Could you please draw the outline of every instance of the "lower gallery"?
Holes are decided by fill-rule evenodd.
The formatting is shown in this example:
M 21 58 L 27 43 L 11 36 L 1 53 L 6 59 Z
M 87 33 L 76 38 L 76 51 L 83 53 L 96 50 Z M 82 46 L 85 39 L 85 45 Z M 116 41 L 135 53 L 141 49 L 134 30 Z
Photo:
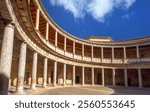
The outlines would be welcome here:
M 70 86 L 83 85 L 89 85 L 93 86 L 96 85 L 105 86 L 109 85 L 116 86 L 135 87 L 139 88 L 146 87 L 150 87 L 150 36 L 130 40 L 120 41 L 114 41 L 109 37 L 100 36 L 98 37 L 88 37 L 84 39 L 81 39 L 70 34 L 66 32 L 62 29 L 50 18 L 42 5 L 41 0 L 4 0 L 0 2 L 1 6 L 0 11 L 0 48 L 1 52 L 0 63 L 0 94 L 8 94 L 9 88 L 13 86 L 16 94 L 24 94 L 24 86 L 26 85 L 34 91 L 38 86 L 42 87 L 63 86 L 72 85 Z

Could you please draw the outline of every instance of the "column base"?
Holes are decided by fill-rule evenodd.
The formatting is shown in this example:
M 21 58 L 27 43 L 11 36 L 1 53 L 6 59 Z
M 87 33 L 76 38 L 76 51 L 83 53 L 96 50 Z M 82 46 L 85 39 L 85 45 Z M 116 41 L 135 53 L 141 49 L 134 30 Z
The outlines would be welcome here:
M 18 95 L 25 95 L 28 94 L 24 91 L 16 91 L 15 94 Z
M 42 88 L 46 88 L 47 86 L 47 84 L 45 82 L 43 85 L 42 83 Z
M 105 85 L 100 85 L 103 87 L 105 87 Z
M 54 85 L 53 83 L 53 87 L 56 87 L 58 85 Z
M 35 87 L 31 87 L 33 88 L 29 88 L 34 91 L 39 90 Z

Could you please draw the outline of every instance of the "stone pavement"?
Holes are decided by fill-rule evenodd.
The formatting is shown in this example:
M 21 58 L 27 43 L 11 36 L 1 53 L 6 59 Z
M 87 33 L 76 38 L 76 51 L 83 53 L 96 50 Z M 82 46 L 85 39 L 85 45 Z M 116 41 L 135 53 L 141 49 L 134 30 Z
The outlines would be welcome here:
M 29 89 L 29 86 L 25 86 L 25 93 L 23 94 L 28 95 L 150 95 L 150 88 L 143 88 L 131 87 L 115 86 L 109 86 L 105 87 L 101 86 L 93 86 L 87 85 L 85 86 L 56 86 L 57 87 L 48 86 L 45 88 L 40 87 L 42 86 L 38 86 L 36 90 L 33 90 Z M 11 95 L 19 95 L 15 93 L 15 87 L 11 87 L 9 93 Z

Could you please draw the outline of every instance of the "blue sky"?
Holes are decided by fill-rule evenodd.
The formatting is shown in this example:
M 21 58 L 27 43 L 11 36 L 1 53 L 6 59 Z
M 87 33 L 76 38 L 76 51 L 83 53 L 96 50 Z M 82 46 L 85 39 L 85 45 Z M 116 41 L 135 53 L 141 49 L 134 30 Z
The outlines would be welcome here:
M 45 8 L 52 19 L 64 30 L 71 34 L 80 38 L 83 38 L 89 36 L 108 36 L 112 37 L 113 40 L 125 40 L 130 39 L 147 36 L 150 36 L 150 0 L 41 0 Z

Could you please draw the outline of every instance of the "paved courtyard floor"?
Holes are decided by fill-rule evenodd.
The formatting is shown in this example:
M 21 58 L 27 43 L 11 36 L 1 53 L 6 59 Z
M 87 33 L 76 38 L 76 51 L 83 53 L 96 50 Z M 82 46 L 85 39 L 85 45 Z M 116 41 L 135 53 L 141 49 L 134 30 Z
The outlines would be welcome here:
M 106 87 L 100 86 L 75 86 L 77 87 L 72 87 L 58 88 L 50 90 L 44 93 L 41 94 L 44 95 L 150 95 L 150 88 L 141 88 L 129 87 L 125 88 L 127 87 L 111 86 Z
M 131 87 L 115 86 L 109 86 L 105 87 L 101 86 L 95 86 L 87 85 L 85 86 L 56 86 L 57 87 L 48 86 L 45 88 L 41 88 L 39 85 L 36 90 L 32 90 L 27 86 L 25 86 L 25 93 L 22 94 L 29 95 L 150 95 L 150 88 L 145 88 Z M 15 88 L 13 87 L 11 88 L 10 89 L 9 94 L 12 95 L 18 95 L 16 94 L 15 93 Z

